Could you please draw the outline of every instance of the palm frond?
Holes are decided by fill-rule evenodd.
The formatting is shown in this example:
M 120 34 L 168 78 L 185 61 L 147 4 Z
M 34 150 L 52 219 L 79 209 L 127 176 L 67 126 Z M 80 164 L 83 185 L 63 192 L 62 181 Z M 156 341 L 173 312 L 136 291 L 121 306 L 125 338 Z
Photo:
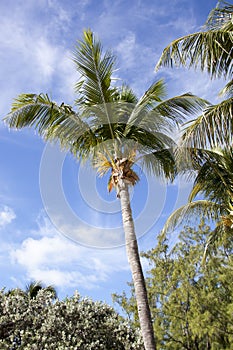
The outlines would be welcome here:
M 164 97 L 165 97 L 167 93 L 166 91 L 166 87 L 163 79 L 159 79 L 161 80 L 156 81 L 153 83 L 151 85 L 147 90 L 142 96 L 138 102 L 138 106 L 147 106 L 151 104 L 149 103 L 152 103 L 152 107 L 154 102 L 161 102 Z
M 111 192 L 114 186 L 114 183 L 112 179 L 112 176 L 110 176 L 108 182 L 107 187 L 109 194 Z
M 137 127 L 145 130 L 149 132 L 163 132 L 174 131 L 174 127 L 176 126 L 190 116 L 194 117 L 198 113 L 207 105 L 207 101 L 199 98 L 189 93 L 163 100 L 162 99 L 165 95 L 165 86 L 163 81 L 161 80 L 151 85 L 151 86 L 138 102 L 135 106 L 129 118 L 124 134 L 125 136 L 130 134 L 131 129 Z
M 40 94 L 41 95 L 31 94 L 21 94 L 13 101 L 11 112 L 3 119 L 11 128 L 15 128 L 19 129 L 27 126 L 30 127 L 34 127 L 39 133 L 41 135 L 46 137 L 49 128 L 58 123 L 64 118 L 69 116 L 74 121 L 76 117 L 76 114 L 71 107 L 62 103 L 60 106 L 51 101 L 48 95 Z M 77 122 L 78 124 L 78 117 Z
M 156 176 L 167 179 L 171 181 L 173 181 L 177 173 L 176 168 L 175 160 L 173 152 L 173 149 L 162 149 L 147 154 L 143 154 L 141 157 L 141 161 L 140 163 L 143 169 L 144 167 L 148 173 L 148 174 Z
M 232 80 L 228 82 L 225 87 L 221 90 L 219 94 L 220 96 L 224 96 L 227 99 L 233 98 L 233 80 Z
M 111 79 L 115 62 L 115 56 L 109 51 L 103 52 L 102 46 L 100 42 L 96 38 L 91 30 L 87 30 L 83 32 L 83 39 L 78 42 L 75 50 L 73 59 L 76 65 L 77 71 L 81 74 L 81 78 L 76 87 L 78 92 L 82 91 L 82 95 L 85 99 L 85 104 L 88 105 L 98 104 L 102 104 L 109 101 L 112 92 L 111 85 Z
M 84 109 L 87 107 L 92 107 L 96 105 L 103 105 L 106 117 L 112 137 L 113 139 L 114 136 L 111 125 L 111 117 L 109 114 L 106 104 L 113 101 L 116 91 L 117 90 L 111 87 L 112 74 L 113 72 L 115 61 L 115 56 L 109 51 L 103 52 L 100 41 L 96 39 L 91 30 L 85 30 L 83 36 L 83 40 L 78 41 L 73 59 L 76 65 L 77 70 L 81 75 L 81 79 L 76 86 L 76 91 L 81 95 L 81 99 L 77 99 L 77 104 Z
M 97 168 L 97 172 L 100 177 L 103 177 L 109 170 L 110 168 L 111 170 L 111 164 L 107 159 L 102 161 L 102 163 L 100 160 L 100 158 L 98 164 L 97 161 L 94 167 Z
M 161 116 L 166 117 L 173 120 L 178 124 L 184 122 L 184 120 L 190 117 L 193 117 L 202 111 L 204 107 L 210 104 L 205 100 L 198 97 L 190 93 L 186 93 L 181 95 L 170 98 L 161 102 L 154 108 Z
M 76 155 L 83 155 L 92 147 L 96 144 L 96 137 L 92 131 L 86 123 L 80 119 L 78 114 L 74 112 L 70 106 L 63 103 L 59 105 L 49 99 L 48 95 L 41 94 L 39 95 L 33 94 L 22 94 L 17 97 L 12 105 L 12 108 L 10 112 L 3 120 L 12 128 L 34 127 L 45 140 L 53 142 L 59 141 L 61 147 L 70 151 Z
M 216 105 L 212 105 L 205 109 L 202 114 L 196 119 L 188 123 L 189 124 L 184 130 L 181 140 L 181 147 L 194 148 L 206 148 L 210 147 L 212 148 L 221 145 L 232 145 L 233 123 L 233 98 L 229 98 Z
M 225 1 L 220 0 L 217 5 L 210 13 L 208 17 L 204 26 L 207 30 L 213 30 L 220 29 L 228 31 L 233 31 L 232 13 L 233 13 L 233 5 Z
M 226 206 L 227 208 L 227 203 L 233 199 L 233 159 L 232 146 L 228 149 L 220 150 L 215 151 L 215 150 L 205 152 L 205 159 L 206 160 L 202 159 L 198 173 L 194 182 L 194 185 L 189 197 L 189 200 L 192 201 L 198 193 L 202 193 L 205 197 L 212 201 L 215 201 Z
M 42 94 L 38 95 L 34 94 L 21 94 L 13 101 L 11 110 L 9 114 L 3 120 L 8 124 L 10 128 L 22 128 L 26 126 L 33 126 L 37 128 L 40 134 L 43 134 L 46 129 L 47 125 L 51 125 L 51 116 L 54 116 L 53 120 L 56 119 L 55 115 L 59 108 L 55 103 L 50 100 L 47 94 Z M 40 120 L 43 123 L 40 127 Z M 60 106 L 64 111 L 63 106 Z
M 55 299 L 57 298 L 57 294 L 56 290 L 53 285 L 44 286 L 42 282 L 40 281 L 33 281 L 26 285 L 26 287 L 25 291 L 29 298 L 30 299 L 36 298 L 37 295 L 40 290 L 44 290 L 52 294 L 53 299 Z
M 153 108 L 155 104 L 156 103 L 160 102 L 165 95 L 166 95 L 166 91 L 164 81 L 160 80 L 153 83 L 138 101 L 135 106 L 128 120 L 128 127 L 130 127 L 130 125 L 140 125 L 141 127 L 140 123 L 142 123 L 143 116 L 148 114 Z M 128 128 L 127 127 L 126 130 L 126 134 L 128 130 Z
M 199 32 L 185 36 L 174 41 L 165 48 L 156 66 L 156 71 L 162 66 L 183 66 L 198 68 L 205 70 L 210 74 L 211 78 L 221 77 L 222 76 L 226 78 L 232 76 L 232 71 L 233 67 L 232 63 L 233 55 L 232 47 L 233 41 L 233 37 L 232 32 L 227 32 L 223 30 L 215 30 L 217 31 Z
M 138 98 L 137 97 L 133 91 L 128 85 L 124 84 L 119 88 L 118 88 L 113 97 L 114 101 L 115 102 L 122 103 L 122 102 L 130 104 L 135 104 L 138 102 Z
M 170 215 L 165 224 L 162 230 L 162 234 L 166 234 L 168 231 L 173 232 L 180 224 L 184 223 L 188 224 L 196 219 L 200 220 L 201 217 L 206 218 L 210 220 L 218 220 L 224 208 L 219 204 L 211 201 L 205 200 L 196 200 L 198 201 L 191 202 L 177 209 Z
M 232 232 L 232 227 L 225 225 L 224 221 L 221 216 L 219 223 L 218 221 L 215 228 L 215 229 L 209 233 L 209 234 L 205 247 L 202 260 L 202 264 L 206 264 L 207 257 L 213 254 L 213 252 L 216 252 L 219 245 L 225 247 L 223 246 L 227 246 L 227 241 L 230 242 L 232 241 L 232 236 L 233 230 Z
M 187 35 L 173 41 L 165 48 L 156 66 L 157 71 L 162 66 L 168 66 L 172 67 L 174 65 L 179 66 L 181 65 L 190 67 L 199 68 L 208 72 L 212 78 L 224 76 L 225 78 L 232 77 L 232 70 L 233 66 L 232 62 L 233 56 L 233 23 L 232 21 L 233 5 L 226 2 L 220 2 L 218 6 L 210 12 L 203 31 Z

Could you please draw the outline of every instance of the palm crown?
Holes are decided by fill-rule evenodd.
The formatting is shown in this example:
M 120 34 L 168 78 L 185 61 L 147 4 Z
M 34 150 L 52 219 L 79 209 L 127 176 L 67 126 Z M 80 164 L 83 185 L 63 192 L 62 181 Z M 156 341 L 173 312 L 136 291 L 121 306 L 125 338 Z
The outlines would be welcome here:
M 157 81 L 150 86 L 143 96 L 139 99 L 127 85 L 117 86 L 114 82 L 113 76 L 114 72 L 115 56 L 109 51 L 103 52 L 102 47 L 91 31 L 84 31 L 83 40 L 78 42 L 74 54 L 74 60 L 80 78 L 76 86 L 77 98 L 75 102 L 77 109 L 63 103 L 59 105 L 54 102 L 45 94 L 22 94 L 14 101 L 11 111 L 5 119 L 9 126 L 19 128 L 32 125 L 45 140 L 54 141 L 59 141 L 62 147 L 72 152 L 74 156 L 81 160 L 91 158 L 94 166 L 98 169 L 100 175 L 104 175 L 110 168 L 114 171 L 119 171 L 123 164 L 127 168 L 123 171 L 125 177 L 127 172 L 130 183 L 135 184 L 138 179 L 136 174 L 128 170 L 135 162 L 139 162 L 150 171 L 158 175 L 164 175 L 173 179 L 175 171 L 172 149 L 175 141 L 167 134 L 189 115 L 193 115 L 205 105 L 204 101 L 188 93 L 183 95 L 164 100 L 165 92 L 165 83 L 161 80 Z M 110 187 L 117 184 L 113 177 L 110 181 Z M 118 159 L 124 159 L 129 161 L 119 163 Z

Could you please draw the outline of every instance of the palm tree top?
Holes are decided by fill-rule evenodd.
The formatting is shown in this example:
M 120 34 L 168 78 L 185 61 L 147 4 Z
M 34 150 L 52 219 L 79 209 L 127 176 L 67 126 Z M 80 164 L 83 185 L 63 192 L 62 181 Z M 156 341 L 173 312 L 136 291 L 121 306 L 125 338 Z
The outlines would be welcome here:
M 63 103 L 59 105 L 52 101 L 47 94 L 21 94 L 15 99 L 10 112 L 5 119 L 6 123 L 12 128 L 34 127 L 46 141 L 59 142 L 62 148 L 69 150 L 78 160 L 92 159 L 94 167 L 104 161 L 100 158 L 105 157 L 105 168 L 107 164 L 116 170 L 116 158 L 130 158 L 135 151 L 134 163 L 140 161 L 140 165 L 144 166 L 151 172 L 160 176 L 164 174 L 170 178 L 174 178 L 174 163 L 172 152 L 175 143 L 171 135 L 176 127 L 187 117 L 197 115 L 207 102 L 189 93 L 165 99 L 166 91 L 165 83 L 161 80 L 156 81 L 150 85 L 146 92 L 139 99 L 125 82 L 119 87 L 114 80 L 113 75 L 115 68 L 116 57 L 110 50 L 104 51 L 100 42 L 90 29 L 84 31 L 82 39 L 78 41 L 75 48 L 73 60 L 80 77 L 75 87 L 77 95 L 74 108 Z M 100 173 L 104 172 L 100 168 Z
M 55 300 L 57 297 L 57 293 L 55 287 L 51 285 L 46 286 L 40 281 L 33 281 L 26 285 L 25 292 L 28 296 L 30 300 L 31 299 L 35 298 L 40 290 L 45 290 L 50 293 Z

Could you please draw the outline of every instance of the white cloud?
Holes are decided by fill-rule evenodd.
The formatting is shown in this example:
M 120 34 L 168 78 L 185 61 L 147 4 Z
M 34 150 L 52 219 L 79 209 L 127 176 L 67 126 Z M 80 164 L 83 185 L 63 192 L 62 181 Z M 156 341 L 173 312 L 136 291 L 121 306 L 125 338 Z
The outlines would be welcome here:
M 14 213 L 13 209 L 7 206 L 5 206 L 1 209 L 0 210 L 0 228 L 5 226 L 10 223 L 16 218 L 16 214 Z
M 66 287 L 66 288 L 71 287 L 78 288 L 76 287 L 81 286 L 87 289 L 91 289 L 96 288 L 98 284 L 102 281 L 97 275 L 91 274 L 85 275 L 77 271 L 73 271 L 71 272 L 52 269 L 48 270 L 38 269 L 31 271 L 30 269 L 28 276 L 30 279 L 43 281 L 47 285 L 51 285 Z
M 53 0 L 48 0 L 48 5 L 50 9 L 52 9 L 55 14 L 57 18 L 57 22 L 61 25 L 61 23 L 68 23 L 71 19 L 71 17 L 69 13 L 60 5 L 59 1 Z
M 59 56 L 58 48 L 53 46 L 47 42 L 45 38 L 43 38 L 38 41 L 34 53 L 39 70 L 42 75 L 46 78 L 50 77 L 54 72 L 56 65 L 56 61 Z
M 135 33 L 134 33 L 130 31 L 125 35 L 125 38 L 117 45 L 116 49 L 117 53 L 121 55 L 124 63 L 124 68 L 128 68 L 133 66 L 132 65 L 137 61 L 137 56 L 135 55 L 136 47 L 136 38 Z
M 76 244 L 62 236 L 55 230 L 48 220 L 45 220 L 43 224 L 41 223 L 37 231 L 32 231 L 34 237 L 37 232 L 38 238 L 26 238 L 19 247 L 11 251 L 11 256 L 12 262 L 23 268 L 26 272 L 27 278 L 31 280 L 41 280 L 47 284 L 53 284 L 58 287 L 80 287 L 88 289 L 97 288 L 101 282 L 106 281 L 113 272 L 124 271 L 129 269 L 124 248 L 107 250 L 94 249 L 90 249 Z M 84 233 L 88 236 L 88 231 Z

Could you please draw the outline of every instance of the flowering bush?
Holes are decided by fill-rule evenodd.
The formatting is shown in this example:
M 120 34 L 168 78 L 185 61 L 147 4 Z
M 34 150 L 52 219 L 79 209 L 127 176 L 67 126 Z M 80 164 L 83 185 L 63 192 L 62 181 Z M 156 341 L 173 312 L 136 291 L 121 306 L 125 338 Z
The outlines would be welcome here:
M 89 299 L 83 299 L 76 293 L 73 297 L 60 301 L 58 299 L 54 300 L 49 292 L 42 289 L 35 298 L 29 299 L 27 295 L 21 291 L 10 293 L 5 293 L 4 290 L 0 291 L 0 350 L 12 350 L 16 349 L 31 350 L 94 350 L 102 349 L 107 350 L 129 350 L 133 349 L 138 350 L 143 348 L 140 336 L 136 330 L 129 326 L 127 322 L 115 312 L 113 308 L 101 302 L 94 302 Z

